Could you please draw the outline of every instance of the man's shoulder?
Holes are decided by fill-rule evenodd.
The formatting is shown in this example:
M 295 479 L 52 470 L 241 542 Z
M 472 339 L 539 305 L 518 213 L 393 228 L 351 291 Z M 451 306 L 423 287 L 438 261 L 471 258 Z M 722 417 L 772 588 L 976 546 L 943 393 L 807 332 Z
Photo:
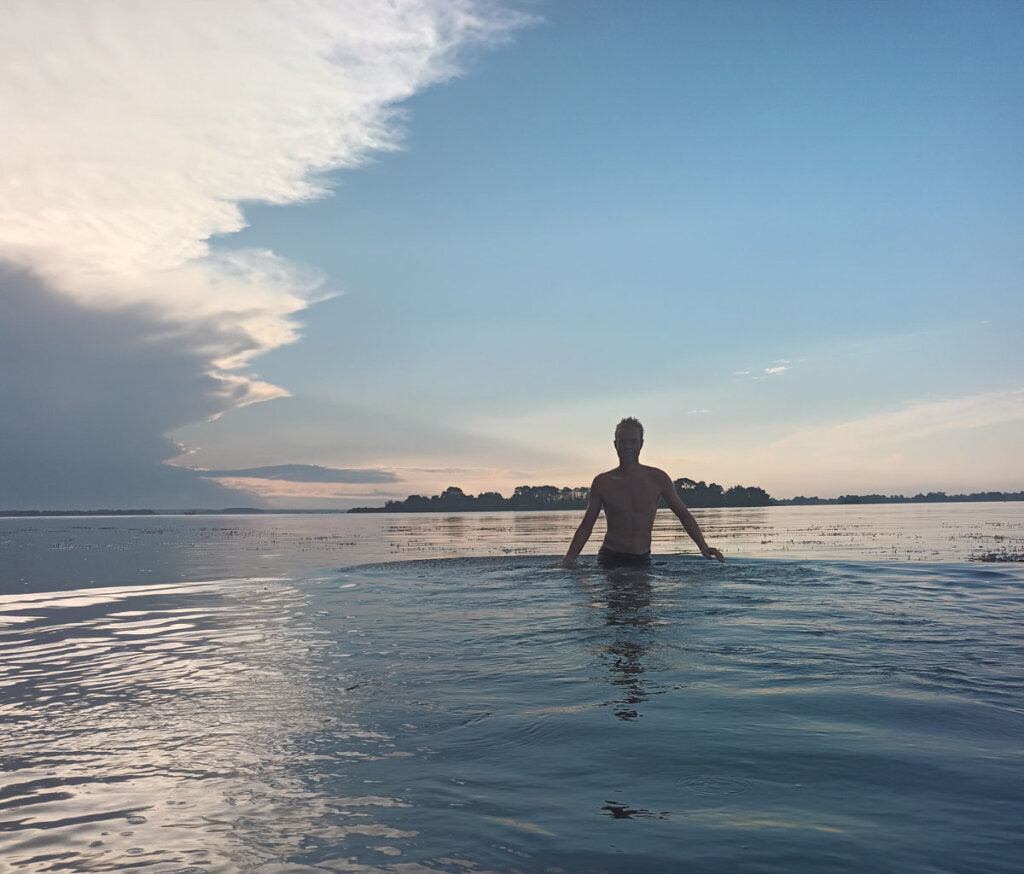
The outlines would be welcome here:
M 639 465 L 636 471 L 626 476 L 618 467 L 599 474 L 593 479 L 592 490 L 599 490 L 603 488 L 609 488 L 613 489 L 620 488 L 629 480 L 641 477 L 663 489 L 666 484 L 671 484 L 671 480 L 666 472 L 658 468 L 647 465 Z
M 656 467 L 645 465 L 641 465 L 642 468 L 646 475 L 653 479 L 660 481 L 670 481 L 669 475 L 664 471 Z
M 672 481 L 669 476 L 665 471 L 655 467 L 649 466 L 644 466 L 644 473 L 648 481 L 659 493 L 664 494 L 668 491 L 673 489 Z

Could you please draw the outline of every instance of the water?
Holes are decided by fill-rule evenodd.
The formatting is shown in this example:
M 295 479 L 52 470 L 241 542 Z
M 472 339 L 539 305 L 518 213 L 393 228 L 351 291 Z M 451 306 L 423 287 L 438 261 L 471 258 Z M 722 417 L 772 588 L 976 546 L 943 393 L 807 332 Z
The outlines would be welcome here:
M 291 578 L 308 569 L 404 559 L 514 555 L 562 556 L 583 514 L 579 512 L 446 514 L 102 517 L 96 518 L 0 518 L 0 594 L 86 587 L 271 576 Z M 823 559 L 828 558 L 898 561 L 963 561 L 987 555 L 1024 554 L 1024 502 L 1006 503 L 783 507 L 694 510 L 708 540 L 732 557 Z M 694 553 L 694 546 L 671 513 L 662 509 L 656 519 L 652 546 L 656 554 Z M 601 516 L 585 553 L 595 553 L 604 532 Z
M 551 567 L 580 514 L 0 521 L 3 592 L 0 610 L 0 870 L 33 872 L 488 872 L 783 872 L 1017 872 L 1024 852 L 1024 566 L 964 561 L 972 552 L 1019 551 L 1024 521 L 1019 504 L 903 508 L 776 508 L 701 514 L 709 539 L 731 554 L 725 566 L 671 551 L 686 542 L 659 520 L 655 565 L 648 571 L 564 571 Z

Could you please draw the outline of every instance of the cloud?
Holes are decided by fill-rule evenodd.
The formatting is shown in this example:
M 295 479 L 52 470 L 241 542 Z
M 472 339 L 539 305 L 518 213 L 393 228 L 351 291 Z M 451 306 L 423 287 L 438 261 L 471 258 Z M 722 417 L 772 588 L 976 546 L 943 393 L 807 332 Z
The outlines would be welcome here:
M 135 305 L 97 311 L 55 293 L 32 274 L 0 264 L 0 465 L 0 508 L 13 509 L 151 507 L 155 508 L 218 507 L 240 502 L 240 496 L 189 471 L 167 467 L 161 463 L 181 451 L 165 434 L 188 422 L 208 418 L 228 404 L 243 402 L 253 392 L 253 384 L 241 385 L 211 375 L 204 349 L 207 338 L 199 331 L 178 332 L 165 320 L 155 318 L 150 306 Z
M 802 428 L 758 447 L 747 445 L 732 451 L 710 446 L 701 458 L 706 469 L 729 470 L 732 478 L 766 487 L 773 494 L 784 497 L 796 493 L 830 495 L 853 492 L 914 493 L 921 491 L 944 490 L 948 491 L 1015 490 L 1024 486 L 1024 465 L 1016 448 L 1024 437 L 1024 389 L 1006 389 L 949 398 L 923 399 L 908 403 L 904 407 L 843 422 Z
M 985 392 L 962 397 L 912 402 L 900 410 L 873 415 L 849 422 L 799 431 L 771 444 L 775 450 L 825 451 L 831 456 L 848 452 L 862 453 L 922 440 L 944 433 L 976 429 L 1024 420 L 1024 389 Z
M 354 488 L 353 484 L 333 482 L 315 482 L 243 477 L 227 477 L 216 479 L 219 484 L 246 494 L 248 504 L 257 503 L 269 509 L 345 509 L 369 502 L 379 504 L 388 499 L 403 498 L 407 495 L 395 491 L 385 492 L 376 489 Z
M 494 489 L 509 495 L 516 485 L 534 482 L 552 468 L 564 469 L 576 459 L 576 453 L 564 453 L 547 444 L 537 447 L 515 439 L 518 435 L 485 436 L 440 416 L 424 418 L 408 413 L 398 414 L 300 394 L 242 408 L 216 422 L 199 422 L 175 432 L 181 442 L 195 448 L 178 457 L 173 463 L 216 473 L 267 468 L 267 459 L 283 456 L 307 458 L 313 463 L 302 467 L 341 468 L 341 460 L 363 471 L 391 472 L 400 488 L 372 495 L 363 483 L 330 483 L 319 480 L 308 485 L 296 479 L 276 480 L 236 477 L 219 479 L 222 484 L 254 492 L 278 507 L 333 507 L 371 503 L 412 494 L 437 494 L 450 485 L 458 485 L 471 494 Z M 452 458 L 457 464 L 438 465 L 438 459 Z M 233 460 L 239 467 L 227 467 Z
M 750 369 L 734 371 L 734 376 L 743 378 L 746 377 L 755 381 L 765 379 L 764 375 L 771 376 L 782 374 L 790 370 L 792 362 L 787 359 L 777 359 L 772 364 L 761 369 L 756 374 Z
M 8 133 L 3 148 L 10 172 L 0 187 L 0 245 L 5 253 L 68 282 L 68 291 L 93 301 L 148 295 L 147 283 L 159 271 L 177 271 L 187 264 L 222 281 L 221 265 L 208 263 L 210 238 L 245 226 L 240 204 L 249 200 L 284 204 L 326 194 L 326 171 L 359 165 L 372 151 L 397 147 L 395 103 L 456 73 L 455 53 L 464 43 L 496 40 L 518 21 L 472 0 L 411 0 L 388 3 L 224 0 L 218 3 L 143 4 L 114 0 L 75 4 L 37 0 L 7 6 L 0 42 L 4 84 L 0 93 Z M 233 306 L 230 289 L 206 307 Z M 185 310 L 181 291 L 167 305 Z M 112 276 L 126 281 L 109 288 Z
M 156 464 L 176 454 L 163 436 L 170 429 L 288 393 L 255 377 L 248 369 L 254 357 L 299 338 L 296 314 L 326 294 L 319 276 L 263 250 L 211 250 L 210 240 L 243 228 L 245 202 L 296 203 L 326 195 L 331 171 L 359 165 L 375 151 L 395 149 L 401 142 L 399 103 L 423 88 L 456 75 L 460 49 L 501 40 L 525 20 L 482 0 L 396 0 L 392 2 L 293 0 L 151 3 L 112 0 L 78 3 L 16 0 L 6 5 L 0 37 L 0 113 L 7 132 L 0 142 L 0 252 L 5 316 L 27 323 L 17 377 L 5 379 L 0 411 L 5 419 L 46 423 L 44 443 L 28 447 L 30 457 L 49 445 L 49 460 L 37 457 L 41 471 L 104 459 L 116 470 L 115 458 L 80 434 L 117 433 L 122 457 Z M 62 404 L 52 405 L 54 350 L 68 377 L 94 403 L 88 408 L 61 390 Z M 22 480 L 21 444 L 0 462 L 0 484 Z M 73 318 L 108 344 L 102 348 L 78 343 Z M 154 481 L 166 475 L 184 483 L 189 473 L 151 471 Z M 111 363 L 120 355 L 136 373 L 118 373 Z M 192 476 L 198 498 L 215 488 Z M 153 391 L 136 390 L 143 374 L 153 380 Z
M 197 471 L 207 478 L 247 478 L 288 481 L 295 483 L 340 483 L 353 484 L 398 482 L 400 478 L 391 471 L 371 469 L 341 469 L 305 464 L 288 464 L 233 470 L 207 470 Z

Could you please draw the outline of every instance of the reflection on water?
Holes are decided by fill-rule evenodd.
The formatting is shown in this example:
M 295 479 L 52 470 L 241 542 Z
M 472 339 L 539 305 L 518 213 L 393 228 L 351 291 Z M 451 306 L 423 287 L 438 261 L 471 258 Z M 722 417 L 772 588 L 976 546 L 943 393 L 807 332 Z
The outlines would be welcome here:
M 41 872 L 426 872 L 901 871 L 1017 871 L 1021 850 L 1024 702 L 1024 571 L 1017 567 L 837 562 L 659 560 L 649 569 L 561 571 L 543 559 L 514 557 L 391 563 L 299 578 L 109 588 L 0 597 L 0 858 L 10 871 Z
M 290 586 L 249 581 L 245 584 L 93 590 L 86 596 L 31 596 L 4 599 L 2 694 L 0 708 L 5 734 L 0 785 L 4 811 L 4 858 L 26 870 L 112 870 L 233 864 L 240 870 L 300 849 L 310 831 L 333 841 L 341 834 L 319 798 L 310 792 L 302 763 L 312 764 L 319 754 L 296 746 L 300 738 L 331 720 L 312 691 L 307 665 L 318 660 L 323 641 L 300 632 L 293 618 L 303 610 L 303 598 Z M 354 746 L 378 746 L 377 738 L 353 723 L 335 727 Z
M 613 704 L 613 712 L 617 718 L 628 721 L 638 717 L 637 706 L 648 699 L 649 695 L 644 683 L 645 657 L 651 649 L 657 619 L 652 610 L 652 573 L 647 567 L 632 568 L 621 568 L 604 572 L 585 572 L 580 575 L 581 586 L 599 602 L 593 606 L 604 604 L 604 626 L 611 631 L 611 638 L 601 644 L 601 651 L 608 668 L 610 685 L 621 695 Z
M 100 586 L 162 583 L 260 576 L 292 577 L 311 568 L 350 566 L 378 561 L 475 556 L 563 556 L 582 514 L 578 512 L 342 515 L 193 516 L 133 518 L 0 519 L 0 594 Z M 903 561 L 964 561 L 982 556 L 1024 554 L 1024 502 L 999 503 L 697 509 L 695 513 L 710 542 L 721 547 L 728 557 L 797 558 Z M 652 535 L 655 556 L 695 555 L 693 544 L 671 512 L 659 511 Z M 603 517 L 598 520 L 583 562 L 598 548 L 604 534 Z

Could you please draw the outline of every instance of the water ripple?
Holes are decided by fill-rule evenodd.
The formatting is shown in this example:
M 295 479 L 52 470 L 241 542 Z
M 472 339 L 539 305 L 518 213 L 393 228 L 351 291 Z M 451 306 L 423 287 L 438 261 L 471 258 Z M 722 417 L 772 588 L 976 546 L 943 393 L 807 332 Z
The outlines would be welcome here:
M 650 571 L 609 574 L 590 568 L 571 573 L 519 556 L 506 559 L 431 560 L 359 567 L 300 580 L 243 580 L 12 596 L 0 599 L 0 854 L 11 870 L 57 872 L 404 871 L 615 870 L 618 854 L 628 851 L 633 870 L 673 870 L 685 845 L 699 858 L 717 858 L 754 832 L 768 859 L 806 859 L 805 871 L 891 870 L 891 858 L 947 859 L 958 870 L 1012 871 L 1015 856 L 996 852 L 1021 840 L 1014 812 L 1024 801 L 1019 738 L 1024 728 L 1024 571 L 973 566 L 747 561 L 718 566 L 682 558 L 662 560 Z M 750 870 L 794 870 L 765 860 Z

